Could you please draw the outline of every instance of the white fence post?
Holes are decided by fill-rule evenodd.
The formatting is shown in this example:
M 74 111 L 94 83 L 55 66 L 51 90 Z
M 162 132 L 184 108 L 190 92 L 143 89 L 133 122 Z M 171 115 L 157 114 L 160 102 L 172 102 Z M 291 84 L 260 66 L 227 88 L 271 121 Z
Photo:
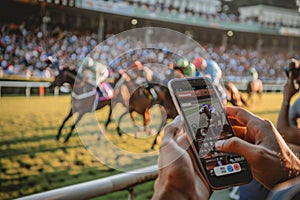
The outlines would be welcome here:
M 128 200 L 134 200 L 134 187 L 130 187 L 129 189 L 128 187 Z
M 54 89 L 54 96 L 59 96 L 59 87 L 57 85 Z
M 26 93 L 25 91 L 26 97 L 30 97 L 30 92 L 31 88 L 30 84 L 27 84 L 26 89 Z

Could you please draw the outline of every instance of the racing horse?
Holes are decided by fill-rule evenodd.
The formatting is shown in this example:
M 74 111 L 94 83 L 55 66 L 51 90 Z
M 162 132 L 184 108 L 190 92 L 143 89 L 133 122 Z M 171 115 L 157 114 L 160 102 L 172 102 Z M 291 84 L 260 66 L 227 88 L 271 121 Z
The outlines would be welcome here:
M 253 100 L 252 97 L 254 93 L 257 93 L 258 94 L 260 99 L 262 98 L 263 88 L 263 84 L 261 80 L 259 79 L 250 81 L 249 82 L 247 85 L 247 91 L 248 97 L 247 101 L 250 102 Z
M 227 97 L 227 101 L 231 103 L 232 105 L 237 106 L 248 106 L 246 101 L 243 97 L 242 94 L 235 85 L 231 82 L 224 82 L 224 86 L 226 93 Z
M 86 82 L 82 87 L 78 87 L 79 83 L 82 81 L 75 70 L 64 69 L 59 71 L 59 73 L 51 83 L 48 89 L 52 90 L 56 87 L 64 86 L 66 83 L 70 85 L 72 93 L 72 105 L 70 110 L 68 114 L 59 128 L 58 132 L 56 136 L 56 141 L 59 141 L 62 130 L 65 124 L 73 115 L 73 114 L 78 113 L 78 117 L 76 119 L 64 141 L 65 144 L 71 136 L 76 125 L 82 118 L 86 113 L 101 109 L 106 106 L 110 106 L 111 102 L 111 98 L 102 98 L 98 96 L 95 86 Z M 106 128 L 109 122 L 108 119 L 105 126 Z M 102 100 L 98 101 L 98 99 L 99 98 Z M 108 84 L 107 82 L 103 84 Z M 110 113 L 109 116 L 110 119 Z
M 158 94 L 158 98 L 160 100 L 157 102 L 158 104 L 163 117 L 163 119 L 175 119 L 175 118 L 178 114 L 178 113 L 174 104 L 170 93 L 168 89 L 168 88 L 163 85 L 157 85 L 158 89 L 156 90 Z M 154 149 L 154 147 L 157 143 L 157 139 L 160 134 L 162 129 L 165 124 L 165 121 L 162 121 L 154 139 L 151 149 Z M 155 89 L 155 86 L 154 87 Z
M 131 80 L 130 75 L 126 74 L 127 78 L 120 81 L 115 88 L 114 100 L 121 101 L 117 99 L 123 98 L 120 100 L 123 101 L 123 105 L 125 105 L 126 109 L 118 118 L 117 125 L 117 131 L 120 136 L 124 133 L 119 126 L 123 118 L 128 114 L 129 114 L 133 123 L 135 127 L 139 127 L 134 118 L 133 114 L 134 112 L 143 116 L 143 131 L 148 132 L 148 126 L 150 122 L 151 118 L 150 113 L 150 109 L 155 105 L 159 105 L 159 109 L 162 115 L 162 119 L 174 119 L 178 114 L 176 109 L 171 98 L 168 88 L 162 84 L 150 82 L 152 83 L 147 83 L 147 87 L 143 84 L 138 85 Z M 153 149 L 157 142 L 157 139 L 166 121 L 162 120 L 159 126 L 153 142 L 150 149 Z M 147 94 L 149 88 L 155 90 L 156 97 L 150 97 Z

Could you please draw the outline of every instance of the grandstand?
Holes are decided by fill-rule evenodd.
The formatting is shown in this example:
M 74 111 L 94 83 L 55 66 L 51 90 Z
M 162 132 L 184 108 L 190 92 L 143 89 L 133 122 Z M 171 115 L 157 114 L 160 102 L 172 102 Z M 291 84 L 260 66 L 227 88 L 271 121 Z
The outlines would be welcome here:
M 59 61 L 59 66 L 76 68 L 79 60 L 99 43 L 111 35 L 116 34 L 128 29 L 148 26 L 169 28 L 187 34 L 202 45 L 220 65 L 224 71 L 225 76 L 245 76 L 245 65 L 255 65 L 263 79 L 269 80 L 284 77 L 282 70 L 286 64 L 286 60 L 292 57 L 299 59 L 300 55 L 296 45 L 300 43 L 300 14 L 295 9 L 274 7 L 263 5 L 242 6 L 234 11 L 230 9 L 230 4 L 225 1 L 215 0 L 211 1 L 205 0 L 153 0 L 149 1 L 141 0 L 53 0 L 15 0 L 11 1 L 3 0 L 5 6 L 1 8 L 1 53 L 0 58 L 2 70 L 1 76 L 19 75 L 26 78 L 39 77 L 47 79 L 53 74 L 45 62 L 47 55 L 55 54 Z

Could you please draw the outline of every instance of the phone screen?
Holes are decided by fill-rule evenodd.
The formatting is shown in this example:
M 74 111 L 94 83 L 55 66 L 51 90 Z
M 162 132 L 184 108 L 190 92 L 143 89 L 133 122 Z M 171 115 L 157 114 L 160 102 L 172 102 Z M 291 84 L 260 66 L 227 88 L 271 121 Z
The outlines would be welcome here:
M 224 108 L 219 99 L 217 92 L 209 80 L 205 78 L 195 78 L 193 79 L 174 79 L 169 85 L 173 95 L 177 101 L 176 103 L 180 110 L 179 111 L 185 119 L 187 131 L 192 140 L 202 165 L 202 169 L 207 177 L 212 188 L 223 188 L 248 182 L 252 180 L 252 176 L 247 162 L 244 157 L 234 154 L 230 154 L 216 151 L 214 147 L 216 141 L 229 138 L 234 136 L 234 133 L 226 116 Z

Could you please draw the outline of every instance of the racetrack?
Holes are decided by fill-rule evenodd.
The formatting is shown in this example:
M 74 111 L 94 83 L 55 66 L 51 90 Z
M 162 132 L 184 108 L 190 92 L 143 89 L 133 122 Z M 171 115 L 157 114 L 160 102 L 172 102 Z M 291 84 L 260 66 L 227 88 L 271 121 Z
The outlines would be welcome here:
M 70 96 L 46 96 L 44 97 L 4 97 L 0 98 L 0 109 L 1 113 L 0 128 L 0 138 L 1 172 L 0 180 L 1 184 L 0 199 L 7 199 L 14 198 L 73 184 L 111 175 L 120 172 L 104 165 L 89 153 L 76 133 L 72 136 L 67 144 L 55 141 L 55 136 L 62 121 L 69 111 L 70 105 Z M 282 100 L 282 93 L 265 93 L 261 101 L 255 96 L 255 102 L 247 109 L 264 118 L 268 118 L 275 124 Z M 115 130 L 116 127 L 113 121 L 109 126 L 107 134 L 113 142 L 129 151 L 142 152 L 146 152 L 151 145 L 152 139 L 136 140 L 129 134 L 125 135 L 120 139 Z M 141 185 L 135 189 L 135 195 L 136 199 L 149 199 L 152 193 L 153 182 Z M 101 127 L 106 119 L 108 110 L 106 107 L 104 110 L 97 111 L 96 115 Z M 127 199 L 127 192 L 114 194 L 115 198 Z M 62 138 L 64 137 L 73 120 L 70 120 L 63 132 Z M 130 123 L 124 121 L 123 127 L 128 126 L 126 130 L 130 131 Z M 100 199 L 111 199 L 113 196 L 106 196 Z M 104 153 L 108 154 L 113 153 L 108 149 Z M 117 162 L 126 162 L 126 160 L 119 159 Z

